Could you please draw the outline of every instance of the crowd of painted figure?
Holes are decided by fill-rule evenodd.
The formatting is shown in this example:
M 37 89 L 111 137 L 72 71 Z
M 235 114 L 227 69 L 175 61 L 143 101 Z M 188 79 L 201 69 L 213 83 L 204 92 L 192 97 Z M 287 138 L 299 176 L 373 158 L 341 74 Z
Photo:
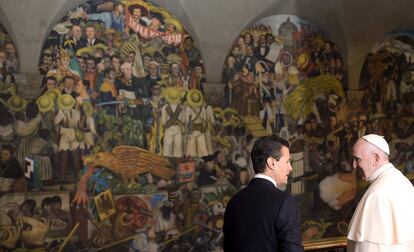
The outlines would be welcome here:
M 146 2 L 135 3 L 90 1 L 73 10 L 56 25 L 45 43 L 38 70 L 44 76 L 38 98 L 30 102 L 18 96 L 12 73 L 17 69 L 16 52 L 12 43 L 4 43 L 4 51 L 0 50 L 0 58 L 2 79 L 0 109 L 1 166 L 3 176 L 10 180 L 1 180 L 2 191 L 25 192 L 23 169 L 26 165 L 25 156 L 33 159 L 39 172 L 36 176 L 45 186 L 77 181 L 77 173 L 82 167 L 81 156 L 100 151 L 109 152 L 115 146 L 128 144 L 144 148 L 168 158 L 174 169 L 183 163 L 196 162 L 195 174 L 187 174 L 192 179 L 180 178 L 186 182 L 172 188 L 166 201 L 154 207 L 152 213 L 156 226 L 137 236 L 130 248 L 138 250 L 160 246 L 166 251 L 196 247 L 199 251 L 216 249 L 221 242 L 220 225 L 224 208 L 233 193 L 247 184 L 252 174 L 249 164 L 249 151 L 255 139 L 242 122 L 244 116 L 258 117 L 264 128 L 291 141 L 293 151 L 306 153 L 304 160 L 310 177 L 316 173 L 322 200 L 328 207 L 339 210 L 355 197 L 355 180 L 350 168 L 350 148 L 359 137 L 368 133 L 377 133 L 397 142 L 398 156 L 394 157 L 401 164 L 406 160 L 408 169 L 412 169 L 413 153 L 409 140 L 414 133 L 411 118 L 413 114 L 410 96 L 413 92 L 411 79 L 398 77 L 410 64 L 395 53 L 385 58 L 374 52 L 367 63 L 367 86 L 363 100 L 364 110 L 349 114 L 344 110 L 345 99 L 331 93 L 314 96 L 315 108 L 310 115 L 297 121 L 291 118 L 284 107 L 284 100 L 305 81 L 325 74 L 336 77 L 344 89 L 348 89 L 347 74 L 337 46 L 309 27 L 298 27 L 287 19 L 277 32 L 262 24 L 242 32 L 235 42 L 225 62 L 223 74 L 224 92 L 216 94 L 221 102 L 214 108 L 207 103 L 205 80 L 201 56 L 191 37 L 187 35 L 178 21 L 164 10 Z M 97 230 L 91 239 L 94 246 L 99 247 L 137 233 L 123 224 L 119 212 L 110 227 L 115 236 L 104 237 Z M 174 184 L 146 175 L 139 180 L 144 185 L 156 185 L 140 192 L 156 192 Z M 378 74 L 372 66 L 386 61 L 390 69 Z M 333 195 L 328 193 L 333 184 L 347 184 Z M 391 121 L 383 116 L 392 114 L 404 116 L 403 120 Z M 218 186 L 223 192 L 203 192 L 210 185 Z M 185 236 L 197 222 L 197 236 Z M 399 70 L 391 69 L 392 62 L 400 58 Z M 45 210 L 49 200 L 44 199 Z M 148 242 L 153 238 L 159 243 Z

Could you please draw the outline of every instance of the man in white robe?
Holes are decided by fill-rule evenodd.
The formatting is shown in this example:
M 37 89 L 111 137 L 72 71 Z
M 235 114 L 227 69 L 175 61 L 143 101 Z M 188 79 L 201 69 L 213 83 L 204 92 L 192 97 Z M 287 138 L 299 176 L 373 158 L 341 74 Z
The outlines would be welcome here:
M 389 162 L 389 146 L 385 139 L 381 136 L 372 134 L 364 136 L 357 141 L 353 148 L 353 167 L 362 169 L 364 180 L 369 181 L 370 185 L 359 203 L 351 221 L 348 236 L 348 252 L 368 252 L 372 251 L 379 252 L 387 251 L 400 252 L 405 252 L 414 251 L 414 218 L 411 217 L 414 210 L 414 188 L 410 181 L 397 169 Z

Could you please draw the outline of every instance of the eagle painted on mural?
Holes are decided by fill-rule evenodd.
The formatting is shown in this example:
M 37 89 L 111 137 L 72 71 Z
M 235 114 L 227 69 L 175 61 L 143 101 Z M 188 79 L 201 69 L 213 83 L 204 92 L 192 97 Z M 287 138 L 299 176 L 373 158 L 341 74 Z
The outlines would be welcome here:
M 113 149 L 111 153 L 107 152 L 101 152 L 87 156 L 83 160 L 84 165 L 89 168 L 87 170 L 78 183 L 78 189 L 72 203 L 82 204 L 86 204 L 88 200 L 87 193 L 86 195 L 87 182 L 92 175 L 96 167 L 103 167 L 120 176 L 126 182 L 133 182 L 141 174 L 146 173 L 150 173 L 163 179 L 169 180 L 175 175 L 175 170 L 170 167 L 169 161 L 165 158 L 141 148 L 133 146 L 118 146 Z

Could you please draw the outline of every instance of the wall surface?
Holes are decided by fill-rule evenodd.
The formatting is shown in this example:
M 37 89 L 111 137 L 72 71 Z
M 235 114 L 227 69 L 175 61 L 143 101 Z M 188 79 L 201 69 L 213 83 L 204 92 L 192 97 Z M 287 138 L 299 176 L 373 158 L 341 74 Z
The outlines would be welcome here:
M 224 212 L 231 197 L 247 185 L 254 174 L 250 153 L 257 138 L 275 134 L 289 141 L 291 172 L 284 156 L 275 164 L 278 189 L 284 189 L 295 197 L 299 206 L 302 241 L 311 246 L 326 237 L 332 241 L 347 234 L 349 221 L 365 187 L 353 168 L 352 147 L 361 136 L 372 133 L 384 136 L 389 143 L 392 163 L 414 183 L 414 16 L 411 12 L 414 2 L 406 0 L 384 1 L 306 0 L 62 0 L 0 0 L 0 235 L 0 247 L 15 248 L 32 246 L 53 252 L 65 245 L 65 251 L 219 251 L 223 241 L 222 231 Z M 26 232 L 25 224 L 30 224 L 32 232 Z M 62 245 L 64 238 L 71 241 Z

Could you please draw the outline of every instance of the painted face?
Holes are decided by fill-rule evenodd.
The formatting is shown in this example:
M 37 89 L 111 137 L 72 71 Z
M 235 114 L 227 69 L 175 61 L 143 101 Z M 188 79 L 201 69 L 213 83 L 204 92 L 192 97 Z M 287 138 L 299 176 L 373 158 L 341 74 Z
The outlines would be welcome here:
M 137 8 L 135 8 L 134 10 L 133 8 L 133 13 L 132 14 L 134 18 L 138 18 L 142 16 L 141 9 Z
M 158 96 L 162 93 L 161 92 L 159 85 L 154 85 L 151 90 L 151 91 L 153 95 L 154 96 Z
M 94 39 L 95 37 L 95 31 L 94 27 L 87 27 L 86 30 L 86 35 L 88 39 Z
M 234 56 L 238 56 L 240 52 L 240 48 L 237 46 L 235 46 L 232 51 L 232 55 Z
M 194 69 L 195 73 L 196 76 L 201 77 L 203 75 L 203 71 L 202 67 L 198 66 L 197 65 Z
M 150 76 L 158 76 L 158 67 L 154 64 L 149 64 L 149 70 Z
M 144 56 L 143 57 L 143 61 L 144 69 L 149 69 L 150 61 L 151 63 L 152 58 L 146 55 Z
M 116 9 L 119 13 L 123 13 L 124 9 L 124 6 L 122 4 L 118 4 L 116 7 Z
M 178 64 L 174 63 L 173 65 L 172 63 L 171 70 L 172 75 L 177 76 L 179 76 L 180 68 Z
M 240 173 L 239 178 L 241 185 L 247 185 L 249 180 L 249 175 L 247 171 L 246 170 L 242 170 Z
M 245 42 L 243 37 L 239 37 L 237 41 L 237 44 L 240 46 L 245 45 Z
M 353 148 L 353 168 L 362 170 L 363 175 L 362 180 L 367 181 L 370 176 L 374 173 L 375 169 L 373 161 L 374 157 L 370 155 L 369 150 L 366 145 L 368 144 L 365 140 L 359 139 L 356 143 Z
M 2 161 L 6 161 L 9 160 L 10 156 L 11 158 L 11 154 L 9 150 L 4 149 L 4 150 L 1 151 L 1 159 Z
M 87 60 L 86 64 L 87 66 L 87 71 L 91 71 L 95 70 L 95 62 L 92 60 Z
M 281 156 L 279 160 L 280 161 L 276 161 L 275 176 L 275 180 L 277 184 L 286 185 L 288 182 L 288 176 L 292 170 L 292 168 L 290 160 L 290 153 L 288 148 L 284 146 L 283 146 L 281 150 Z
M 129 53 L 127 59 L 127 61 L 131 63 L 134 62 L 135 57 L 135 53 Z
M 234 58 L 232 57 L 230 57 L 227 59 L 227 63 L 229 67 L 233 67 L 234 66 L 236 62 Z
M 120 59 L 115 57 L 113 57 L 111 63 L 113 68 L 117 70 L 119 70 L 120 66 Z
M 103 58 L 104 54 L 105 53 L 103 49 L 99 48 L 95 50 L 95 56 L 94 54 L 95 58 Z
M 250 44 L 252 39 L 250 34 L 246 34 L 244 38 L 245 44 Z
M 43 64 L 48 65 L 48 66 L 52 65 L 53 62 L 53 58 L 49 55 L 44 55 L 43 60 Z
M 72 26 L 72 34 L 74 38 L 79 39 L 80 39 L 82 35 L 82 31 L 80 26 L 74 25 L 76 26 Z
M 69 67 L 70 62 L 70 58 L 66 57 L 62 57 L 61 59 L 60 57 L 60 66 L 61 68 L 66 69 Z
M 47 81 L 46 85 L 48 90 L 51 89 L 55 88 L 56 86 L 56 85 L 55 81 L 51 80 L 47 80 Z
M 126 78 L 127 76 L 127 78 L 132 76 L 132 66 L 130 65 L 126 66 L 125 66 L 121 68 L 121 70 L 123 73 Z
M 53 202 L 51 205 L 52 210 L 57 210 L 61 208 L 61 202 Z
M 3 65 L 6 59 L 6 56 L 4 52 L 0 52 L 0 67 Z
M 168 24 L 167 26 L 166 33 L 173 33 L 175 30 L 175 26 L 171 24 Z
M 5 50 L 7 55 L 11 56 L 15 56 L 16 54 L 16 50 L 13 44 L 9 43 L 5 45 Z
M 64 85 L 65 89 L 70 90 L 72 90 L 74 86 L 74 80 L 72 79 L 66 79 L 64 83 Z
M 106 61 L 102 60 L 96 65 L 98 66 L 96 66 L 98 71 L 103 72 L 105 70 L 106 64 L 105 66 L 105 62 Z
M 82 92 L 84 90 L 84 86 L 82 81 L 81 82 L 80 80 L 76 86 L 76 91 L 78 94 Z
M 158 28 L 161 24 L 160 20 L 157 18 L 151 18 L 151 27 L 156 28 Z

